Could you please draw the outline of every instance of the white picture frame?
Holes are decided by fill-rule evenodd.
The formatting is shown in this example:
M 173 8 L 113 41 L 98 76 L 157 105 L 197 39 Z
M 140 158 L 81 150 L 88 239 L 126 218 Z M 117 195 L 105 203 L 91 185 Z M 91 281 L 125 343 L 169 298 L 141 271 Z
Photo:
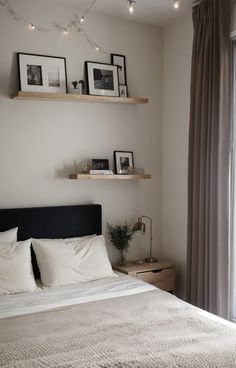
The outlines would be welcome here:
M 67 86 L 66 63 L 66 59 L 63 57 L 50 56 L 33 54 L 23 53 L 17 53 L 18 64 L 19 74 L 19 87 L 20 91 L 38 92 L 53 93 L 68 93 Z

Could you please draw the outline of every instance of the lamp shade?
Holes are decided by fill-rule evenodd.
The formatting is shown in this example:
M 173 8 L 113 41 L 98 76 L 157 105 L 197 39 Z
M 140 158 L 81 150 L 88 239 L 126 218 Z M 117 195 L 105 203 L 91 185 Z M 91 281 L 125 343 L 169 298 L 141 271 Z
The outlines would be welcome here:
M 145 233 L 146 229 L 146 225 L 142 222 L 142 218 L 140 216 L 138 219 L 138 222 L 135 223 L 133 227 L 133 230 L 139 232 L 137 231 L 144 233 Z

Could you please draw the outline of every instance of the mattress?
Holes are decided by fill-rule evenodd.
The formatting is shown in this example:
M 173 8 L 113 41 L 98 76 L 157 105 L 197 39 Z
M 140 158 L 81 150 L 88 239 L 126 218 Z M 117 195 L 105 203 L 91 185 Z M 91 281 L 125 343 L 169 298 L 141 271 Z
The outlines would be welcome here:
M 123 275 L 116 277 L 67 288 L 51 289 L 41 289 L 28 295 L 19 295 L 5 297 L 6 304 L 2 303 L 0 307 L 3 311 L 0 321 L 0 367 L 15 368 L 32 368 L 36 367 L 65 368 L 149 368 L 236 368 L 236 326 L 188 304 L 180 300 L 174 296 L 136 279 Z M 13 308 L 14 300 L 18 303 L 20 312 Z M 6 318 L 7 312 L 7 307 L 11 308 L 10 317 Z M 41 311 L 37 304 L 42 304 Z

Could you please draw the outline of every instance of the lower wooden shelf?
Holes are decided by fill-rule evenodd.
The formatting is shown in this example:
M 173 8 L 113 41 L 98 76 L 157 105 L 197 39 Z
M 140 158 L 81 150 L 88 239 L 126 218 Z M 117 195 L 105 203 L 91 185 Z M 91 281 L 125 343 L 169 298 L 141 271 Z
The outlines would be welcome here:
M 150 174 L 136 175 L 124 175 L 126 174 L 120 175 L 116 174 L 112 175 L 108 175 L 100 174 L 96 175 L 86 174 L 70 174 L 68 179 L 85 180 L 83 179 L 90 180 L 134 180 L 147 179 L 151 179 L 151 175 Z

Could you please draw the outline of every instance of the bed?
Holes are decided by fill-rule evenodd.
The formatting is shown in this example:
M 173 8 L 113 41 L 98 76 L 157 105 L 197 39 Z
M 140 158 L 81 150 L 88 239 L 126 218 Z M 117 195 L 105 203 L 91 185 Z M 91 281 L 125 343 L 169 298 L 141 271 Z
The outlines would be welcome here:
M 0 296 L 0 367 L 30 368 L 37 367 L 90 368 L 94 367 L 111 368 L 147 367 L 176 368 L 231 368 L 236 367 L 236 330 L 235 325 L 190 305 L 169 294 L 139 280 L 116 272 L 115 276 L 58 288 L 44 288 L 38 283 L 37 289 L 31 292 Z M 101 205 L 81 205 L 77 206 L 68 206 L 39 208 L 0 210 L 0 231 L 19 226 L 18 239 L 24 240 L 30 237 L 41 238 L 64 238 L 95 234 L 101 234 Z M 33 252 L 34 274 L 38 277 L 39 272 Z

